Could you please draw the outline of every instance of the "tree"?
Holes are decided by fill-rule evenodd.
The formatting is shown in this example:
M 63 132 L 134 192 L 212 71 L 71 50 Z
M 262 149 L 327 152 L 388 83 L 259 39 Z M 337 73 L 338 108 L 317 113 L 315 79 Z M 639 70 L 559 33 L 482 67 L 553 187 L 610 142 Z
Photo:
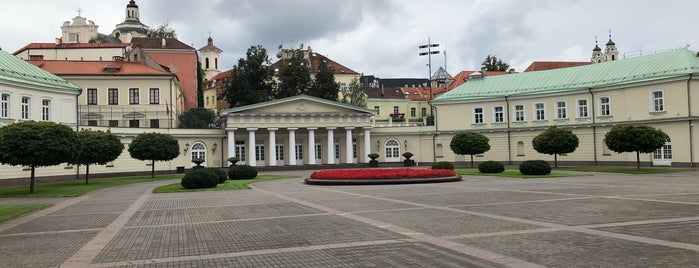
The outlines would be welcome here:
M 128 149 L 131 157 L 142 161 L 151 160 L 152 171 L 151 174 L 154 178 L 155 161 L 168 161 L 176 158 L 179 154 L 179 145 L 176 139 L 169 134 L 153 133 L 142 133 L 134 138 Z
M 304 51 L 300 49 L 292 50 L 292 56 L 281 65 L 278 76 L 279 84 L 274 94 L 275 99 L 278 99 L 295 96 L 306 93 L 312 83 L 310 73 L 310 64 L 304 57 Z
M 247 51 L 246 58 L 240 58 L 237 65 L 233 69 L 230 82 L 225 87 L 224 92 L 218 97 L 222 100 L 226 100 L 231 107 L 235 107 L 269 101 L 274 85 L 272 77 L 274 71 L 267 67 L 270 61 L 265 48 L 259 46 L 251 46 Z
M 204 98 L 203 94 L 204 88 L 205 72 L 202 68 L 201 61 L 197 60 L 197 107 L 204 107 Z M 197 57 L 199 57 L 198 55 L 197 53 Z
M 350 83 L 347 90 L 342 96 L 341 102 L 353 105 L 362 107 L 366 107 L 367 103 L 367 96 L 362 85 L 360 84 L 358 78 L 354 78 Z
M 123 151 L 124 147 L 119 138 L 109 132 L 97 131 L 83 129 L 77 133 L 78 143 L 78 148 L 74 158 L 70 163 L 86 165 L 85 184 L 89 184 L 89 168 L 91 164 L 103 165 L 116 159 L 120 156 Z
M 483 135 L 478 133 L 464 131 L 456 134 L 453 136 L 450 144 L 450 148 L 454 153 L 462 155 L 471 155 L 471 167 L 474 167 L 473 159 L 473 155 L 477 154 L 481 154 L 489 150 L 490 150 L 489 139 Z
M 308 91 L 308 95 L 317 97 L 333 101 L 338 101 L 338 98 L 340 86 L 335 80 L 334 73 L 334 69 L 327 66 L 327 62 L 324 58 L 320 63 L 318 71 L 315 76 L 315 79 L 312 84 Z
M 572 131 L 565 129 L 555 127 L 557 126 L 553 126 L 532 139 L 532 145 L 537 152 L 545 154 L 554 155 L 554 165 L 557 169 L 557 155 L 560 154 L 573 152 L 579 146 L 579 139 Z
M 488 55 L 484 61 L 482 63 L 482 67 L 485 67 L 487 71 L 507 71 L 510 65 L 506 63 L 505 63 L 500 59 L 493 55 Z
M 164 38 L 177 38 L 177 36 L 175 30 L 170 27 L 168 23 L 163 24 L 157 26 L 157 27 L 149 29 L 147 33 L 147 37 Z
M 11 124 L 0 128 L 0 163 L 16 166 L 16 165 L 29 166 L 31 171 L 29 192 L 34 194 L 35 186 L 35 168 L 39 167 L 52 166 L 67 162 L 74 158 L 77 148 L 78 143 L 76 134 L 70 127 L 51 122 L 41 122 L 27 121 Z
M 179 128 L 196 129 L 203 129 L 210 128 L 211 125 L 215 123 L 216 119 L 216 114 L 212 111 L 208 109 L 200 107 L 196 107 L 198 108 L 193 108 L 186 112 L 182 114 L 179 118 L 180 123 Z
M 607 147 L 611 150 L 618 153 L 631 152 L 636 152 L 637 164 L 637 168 L 640 169 L 640 153 L 651 153 L 660 148 L 665 144 L 666 135 L 662 130 L 653 128 L 648 126 L 639 126 L 629 125 L 621 126 L 619 125 L 614 127 L 607 133 L 605 135 L 604 141 Z

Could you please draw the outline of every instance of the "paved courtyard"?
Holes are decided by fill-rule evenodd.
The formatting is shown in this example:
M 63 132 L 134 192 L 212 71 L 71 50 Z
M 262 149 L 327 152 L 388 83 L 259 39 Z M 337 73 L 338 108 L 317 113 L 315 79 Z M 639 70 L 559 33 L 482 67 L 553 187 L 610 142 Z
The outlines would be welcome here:
M 151 194 L 152 188 L 177 181 L 150 182 L 103 189 L 76 198 L 26 199 L 0 199 L 1 204 L 52 203 L 50 208 L 0 224 L 0 267 L 699 267 L 699 171 L 655 175 L 593 174 L 589 176 L 522 180 L 494 177 L 466 176 L 462 182 L 431 184 L 359 186 L 308 186 L 301 178 L 270 181 L 254 184 L 252 190 L 224 191 L 166 194 Z M 289 171 L 275 173 L 307 176 L 311 171 Z

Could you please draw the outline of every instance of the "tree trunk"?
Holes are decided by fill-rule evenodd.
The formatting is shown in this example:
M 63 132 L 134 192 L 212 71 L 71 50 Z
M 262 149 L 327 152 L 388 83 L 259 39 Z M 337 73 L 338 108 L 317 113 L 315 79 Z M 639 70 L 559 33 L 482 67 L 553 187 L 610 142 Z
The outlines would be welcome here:
M 86 167 L 85 182 L 86 186 L 88 184 L 89 170 L 89 166 L 91 165 L 87 164 Z
M 637 169 L 640 169 L 640 154 L 637 150 L 636 154 L 637 158 Z
M 35 191 L 35 166 L 33 165 L 31 165 L 30 186 L 30 191 L 29 189 L 30 194 L 33 194 Z
M 475 167 L 474 166 L 474 164 L 473 155 L 470 155 L 471 159 L 471 168 Z
M 557 163 L 557 154 L 554 154 L 554 167 L 557 168 L 558 168 Z
M 152 172 L 151 173 L 153 179 L 154 177 L 154 171 L 155 165 L 154 167 L 155 161 L 156 160 L 152 160 L 152 166 L 151 164 L 152 168 Z

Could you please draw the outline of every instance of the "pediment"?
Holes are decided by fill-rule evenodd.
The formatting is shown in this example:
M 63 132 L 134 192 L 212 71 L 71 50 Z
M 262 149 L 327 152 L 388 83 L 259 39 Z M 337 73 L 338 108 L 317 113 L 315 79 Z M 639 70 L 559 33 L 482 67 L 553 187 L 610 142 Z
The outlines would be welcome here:
M 308 96 L 304 95 L 292 97 L 256 104 L 233 108 L 222 111 L 225 114 L 373 114 L 374 110 L 369 110 L 365 108 Z

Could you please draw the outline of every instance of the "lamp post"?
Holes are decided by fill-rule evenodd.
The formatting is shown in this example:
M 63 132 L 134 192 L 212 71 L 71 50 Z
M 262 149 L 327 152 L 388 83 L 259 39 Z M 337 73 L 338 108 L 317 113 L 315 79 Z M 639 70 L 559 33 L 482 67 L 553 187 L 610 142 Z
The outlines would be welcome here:
M 432 48 L 440 47 L 439 46 L 439 44 L 435 44 L 431 43 L 429 36 L 427 44 L 421 45 L 417 48 L 422 49 L 427 49 L 427 52 L 419 52 L 419 56 L 423 56 L 427 55 L 428 57 L 428 73 L 429 93 L 428 102 L 432 100 L 433 95 L 432 91 L 431 70 L 431 55 L 434 54 L 438 54 L 441 52 L 437 50 L 432 50 Z M 430 109 L 430 115 L 433 115 L 433 109 Z

